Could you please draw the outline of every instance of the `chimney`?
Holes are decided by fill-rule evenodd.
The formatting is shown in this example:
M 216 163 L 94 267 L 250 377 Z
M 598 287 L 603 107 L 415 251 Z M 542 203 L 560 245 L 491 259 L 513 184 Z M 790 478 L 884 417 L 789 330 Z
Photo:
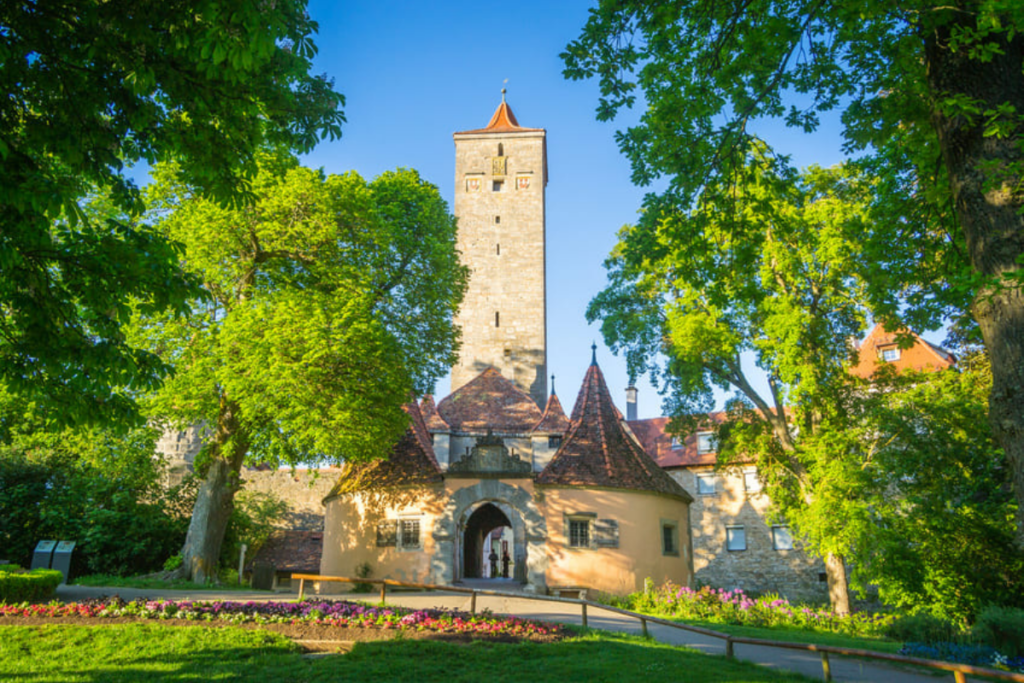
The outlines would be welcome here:
M 631 384 L 626 390 L 627 421 L 637 421 L 637 388 Z

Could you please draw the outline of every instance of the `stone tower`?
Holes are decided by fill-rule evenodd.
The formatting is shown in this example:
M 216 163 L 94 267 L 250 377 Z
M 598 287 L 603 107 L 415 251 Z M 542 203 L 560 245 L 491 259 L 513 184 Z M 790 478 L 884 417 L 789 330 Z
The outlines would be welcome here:
M 455 214 L 458 220 L 458 248 L 471 272 L 468 290 L 455 323 L 461 327 L 463 343 L 459 362 L 452 370 L 451 389 L 453 393 L 492 365 L 542 406 L 546 403 L 545 189 L 547 180 L 545 129 L 520 127 L 502 92 L 502 101 L 486 128 L 454 133 L 456 153 Z

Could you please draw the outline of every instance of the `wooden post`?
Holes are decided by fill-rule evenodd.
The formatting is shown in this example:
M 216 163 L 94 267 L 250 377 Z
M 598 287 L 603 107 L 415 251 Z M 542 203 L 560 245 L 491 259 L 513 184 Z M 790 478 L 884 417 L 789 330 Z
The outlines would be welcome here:
M 304 585 L 305 579 L 300 579 L 299 587 L 298 600 L 299 601 L 303 600 L 304 590 Z
M 966 683 L 966 677 L 963 672 L 959 671 L 954 671 L 955 683 Z
M 382 605 L 386 603 L 386 584 L 382 580 L 380 591 L 380 602 Z
M 477 608 L 477 593 L 474 589 L 471 595 L 471 613 L 476 616 Z
M 822 652 L 821 656 L 823 671 L 823 680 L 827 683 L 833 681 L 830 666 L 829 656 L 827 652 Z
M 642 618 L 640 618 L 642 630 L 642 634 L 644 638 L 648 638 L 649 636 L 647 620 Z
M 587 605 L 586 603 L 582 603 L 582 624 L 583 628 L 588 628 Z
M 729 636 L 726 640 L 726 646 L 725 657 L 728 659 L 733 659 L 734 655 L 734 648 L 732 639 Z

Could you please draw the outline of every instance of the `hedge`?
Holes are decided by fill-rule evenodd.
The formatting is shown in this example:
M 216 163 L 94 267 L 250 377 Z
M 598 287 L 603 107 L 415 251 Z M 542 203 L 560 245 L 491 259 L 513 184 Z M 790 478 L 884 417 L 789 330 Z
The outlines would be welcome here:
M 0 570 L 0 602 L 13 602 L 38 601 L 51 597 L 57 586 L 64 580 L 61 571 L 46 569 L 39 569 L 28 572 L 18 571 L 16 565 L 4 565 L 4 570 Z

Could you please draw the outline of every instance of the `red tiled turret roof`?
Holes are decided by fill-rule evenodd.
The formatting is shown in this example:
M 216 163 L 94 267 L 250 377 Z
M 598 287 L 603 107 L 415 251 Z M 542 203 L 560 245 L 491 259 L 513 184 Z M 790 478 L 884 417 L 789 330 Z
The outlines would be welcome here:
M 420 405 L 420 410 L 427 428 L 431 432 L 446 432 L 450 430 L 450 427 L 439 415 L 432 395 L 428 394 L 423 397 Z
M 533 428 L 533 432 L 560 434 L 567 432 L 570 426 L 570 421 L 566 416 L 558 398 L 556 394 L 552 392 L 549 398 L 541 421 Z
M 410 417 L 410 424 L 387 457 L 364 463 L 348 463 L 343 470 L 338 482 L 325 500 L 346 493 L 361 490 L 413 485 L 424 485 L 442 481 L 441 470 L 434 456 L 431 438 L 418 406 L 414 401 L 402 407 Z
M 436 408 L 440 416 L 455 432 L 487 433 L 489 428 L 498 433 L 529 433 L 542 418 L 541 411 L 531 397 L 502 376 L 497 369 L 491 367 L 441 401 Z
M 502 91 L 502 101 L 491 118 L 486 128 L 463 131 L 455 133 L 456 135 L 471 134 L 496 133 L 525 132 L 541 132 L 545 129 L 521 127 L 510 107 L 505 101 L 504 90 Z
M 670 476 L 656 464 L 624 426 L 620 414 L 611 399 L 603 375 L 595 362 L 589 367 L 574 408 L 569 433 L 549 464 L 537 477 L 537 484 L 572 486 L 591 486 L 650 491 L 675 496 L 692 502 L 692 497 Z

